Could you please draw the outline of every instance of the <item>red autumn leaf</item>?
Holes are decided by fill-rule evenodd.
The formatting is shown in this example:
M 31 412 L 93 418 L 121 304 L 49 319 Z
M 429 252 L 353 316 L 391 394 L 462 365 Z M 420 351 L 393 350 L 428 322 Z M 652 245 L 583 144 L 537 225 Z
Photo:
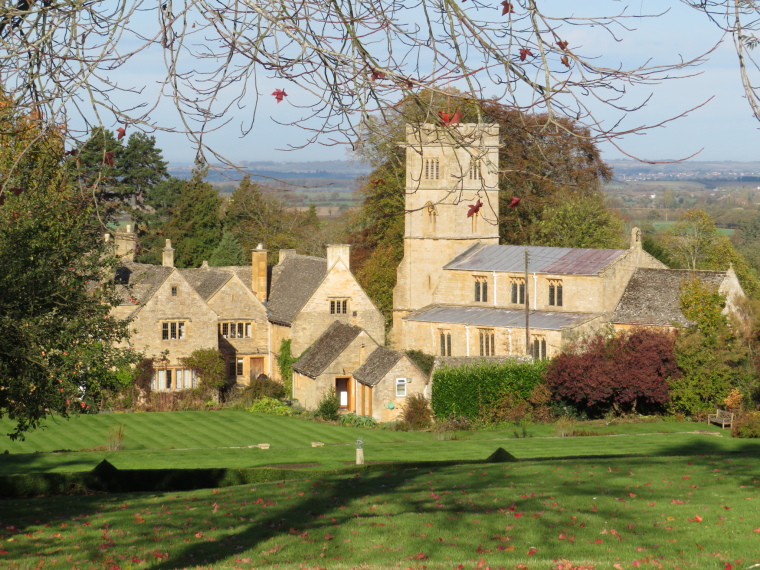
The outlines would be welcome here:
M 528 550 L 527 555 L 530 556 L 531 556 L 537 553 L 538 551 L 538 549 L 534 547 L 532 547 Z
M 113 152 L 105 152 L 103 160 L 103 164 L 112 167 L 114 166 Z
M 560 41 L 556 43 L 563 51 L 567 49 L 568 43 L 567 41 Z
M 458 124 L 462 118 L 462 114 L 457 110 L 452 114 L 440 111 L 438 113 L 439 117 L 444 125 L 448 126 Z
M 502 11 L 502 15 L 505 15 L 509 13 L 513 13 L 514 11 L 513 5 L 508 0 L 504 0 L 500 3 L 503 7 Z
M 569 59 L 567 55 L 563 55 L 565 56 L 562 56 L 561 61 L 562 64 L 569 68 L 570 66 L 570 64 Z
M 86 33 L 88 32 L 83 32 L 80 37 L 80 42 L 83 46 L 84 44 L 88 34 Z
M 485 560 L 484 558 L 480 558 L 476 566 L 478 568 L 483 568 L 485 565 Z
M 8 554 L 9 552 L 9 551 L 2 549 L 0 549 L 0 555 L 4 554 Z
M 752 531 L 755 533 L 760 533 L 760 527 L 759 527 L 755 529 Z
M 483 204 L 478 198 L 478 200 L 475 204 L 469 205 L 469 209 L 467 215 L 468 218 L 478 213 L 480 209 L 483 205 Z M 516 513 L 515 516 L 518 517 L 518 513 Z M 520 517 L 523 514 L 519 514 Z
M 528 56 L 533 56 L 532 51 L 529 49 L 525 48 L 521 48 L 519 51 L 519 55 L 520 61 L 525 61 Z
M 126 127 L 119 127 L 117 130 L 117 140 L 121 140 L 125 135 L 126 129 Z
M 702 522 L 702 517 L 698 515 L 697 515 L 693 518 L 688 519 L 689 521 L 694 522 Z
M 286 98 L 287 94 L 284 90 L 278 89 L 276 89 L 272 94 L 275 98 L 278 104 L 283 101 L 283 100 L 285 96 Z
M 379 79 L 385 79 L 385 75 L 382 71 L 376 70 L 372 70 L 371 75 L 371 79 L 373 82 Z
M 428 556 L 422 552 L 418 553 L 418 554 L 408 557 L 410 559 L 424 560 L 428 559 Z
M 509 207 L 513 209 L 517 207 L 519 204 L 521 200 L 521 198 L 512 196 L 509 206 Z
M 328 541 L 332 540 L 335 537 L 328 532 L 325 536 L 325 540 Z

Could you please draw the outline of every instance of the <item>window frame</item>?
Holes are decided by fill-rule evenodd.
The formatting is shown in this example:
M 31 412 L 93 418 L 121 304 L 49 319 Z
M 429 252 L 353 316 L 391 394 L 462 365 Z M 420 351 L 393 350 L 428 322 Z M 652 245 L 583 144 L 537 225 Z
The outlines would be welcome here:
M 407 385 L 408 383 L 407 378 L 402 378 L 398 377 L 400 378 L 396 378 L 396 387 L 395 392 L 397 398 L 402 397 L 407 397 Z
M 185 340 L 186 336 L 185 333 L 186 329 L 185 325 L 186 323 L 184 320 L 180 321 L 161 321 L 161 341 L 168 341 Z

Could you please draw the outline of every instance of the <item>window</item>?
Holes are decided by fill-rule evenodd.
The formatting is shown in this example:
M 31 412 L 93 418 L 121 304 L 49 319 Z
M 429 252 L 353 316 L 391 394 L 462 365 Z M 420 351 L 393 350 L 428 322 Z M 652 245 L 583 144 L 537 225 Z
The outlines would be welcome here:
M 480 356 L 495 356 L 495 334 L 493 329 L 479 329 L 479 336 Z
M 185 323 L 181 321 L 162 322 L 162 340 L 185 340 Z
M 436 158 L 432 159 L 424 159 L 424 179 L 439 179 L 440 175 L 439 163 L 439 159 Z
M 228 376 L 232 377 L 236 376 L 236 361 L 234 358 L 230 358 L 228 362 Z
M 423 215 L 425 216 L 425 230 L 429 233 L 435 233 L 437 212 L 435 207 L 432 202 L 428 202 L 425 206 Z
M 153 390 L 162 391 L 175 391 L 194 388 L 198 388 L 198 380 L 197 375 L 192 369 L 182 368 L 162 368 L 155 371 L 151 385 Z
M 407 393 L 407 387 L 406 389 L 407 382 L 407 378 L 396 378 L 396 397 L 406 397 Z
M 468 175 L 469 180 L 479 180 L 481 177 L 481 166 L 479 161 L 473 160 L 470 164 Z
M 549 306 L 563 306 L 563 286 L 561 280 L 549 280 Z
M 488 298 L 488 283 L 486 277 L 475 277 L 474 288 L 474 298 L 475 302 L 487 302 Z
M 330 314 L 348 314 L 348 299 L 330 299 Z
M 171 286 L 171 296 L 174 297 L 178 296 L 178 287 L 176 286 Z
M 451 356 L 451 335 L 449 331 L 440 331 L 440 352 L 441 356 Z
M 514 304 L 525 304 L 525 284 L 524 279 L 512 278 L 511 281 L 511 302 Z
M 252 323 L 234 322 L 223 322 L 219 324 L 219 334 L 224 338 L 251 338 L 253 328 Z
M 242 376 L 243 374 L 243 358 L 237 358 L 236 361 L 236 375 L 238 376 Z
M 534 336 L 533 338 L 532 355 L 535 360 L 546 360 L 546 350 L 547 346 L 545 337 L 539 336 Z

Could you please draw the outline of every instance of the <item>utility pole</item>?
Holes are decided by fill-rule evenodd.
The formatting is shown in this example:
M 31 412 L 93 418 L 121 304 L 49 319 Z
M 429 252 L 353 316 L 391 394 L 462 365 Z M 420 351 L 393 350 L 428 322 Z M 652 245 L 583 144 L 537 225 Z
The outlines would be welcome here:
M 524 264 L 524 290 L 525 312 L 525 328 L 526 354 L 530 356 L 532 352 L 530 342 L 530 328 L 529 305 L 528 269 L 529 253 L 526 247 L 524 254 L 525 263 Z

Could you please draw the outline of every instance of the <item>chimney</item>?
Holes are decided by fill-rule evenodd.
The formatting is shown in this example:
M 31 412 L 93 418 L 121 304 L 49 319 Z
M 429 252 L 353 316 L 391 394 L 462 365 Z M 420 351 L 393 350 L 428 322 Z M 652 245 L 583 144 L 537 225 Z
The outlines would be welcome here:
M 203 260 L 201 268 L 203 269 L 207 269 L 208 271 L 209 267 L 208 260 Z
M 174 250 L 171 245 L 171 240 L 166 238 L 166 243 L 162 255 L 162 265 L 166 267 L 174 267 Z
M 296 253 L 296 249 L 280 249 L 279 252 L 279 259 L 278 264 L 282 264 L 287 258 Z
M 136 236 L 131 225 L 127 225 L 123 230 L 118 230 L 115 235 L 116 254 L 122 261 L 134 261 L 134 254 L 136 247 Z
M 631 238 L 630 249 L 642 249 L 642 233 L 639 227 L 634 227 L 631 231 Z
M 350 269 L 350 245 L 344 244 L 328 244 L 326 248 L 327 252 L 327 263 L 328 271 L 337 261 L 342 260 L 346 267 Z
M 260 302 L 266 302 L 267 298 L 267 250 L 263 248 L 263 244 L 260 243 L 256 249 L 252 250 L 252 277 L 251 286 Z M 280 250 L 281 261 L 283 251 L 295 251 L 293 250 Z

